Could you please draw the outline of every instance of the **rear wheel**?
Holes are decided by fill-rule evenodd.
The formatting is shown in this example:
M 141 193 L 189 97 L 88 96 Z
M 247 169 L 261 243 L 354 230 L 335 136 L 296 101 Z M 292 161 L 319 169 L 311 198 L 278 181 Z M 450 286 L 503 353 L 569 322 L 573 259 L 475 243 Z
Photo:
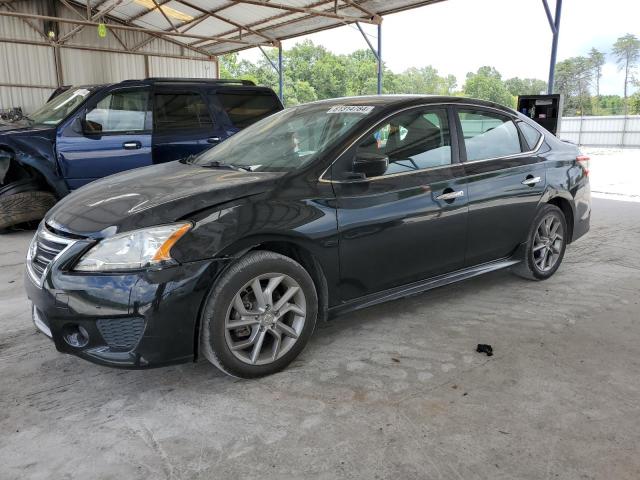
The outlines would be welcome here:
M 563 212 L 556 206 L 548 204 L 541 208 L 532 223 L 525 250 L 525 257 L 522 262 L 513 268 L 514 273 L 525 278 L 533 280 L 544 280 L 552 276 L 560 266 L 566 249 L 568 228 Z
M 305 269 L 291 258 L 268 251 L 255 251 L 248 254 L 231 267 L 216 284 L 209 296 L 203 312 L 201 335 L 201 350 L 208 360 L 227 374 L 243 378 L 254 378 L 274 373 L 286 367 L 302 350 L 314 330 L 318 308 L 317 294 L 313 281 Z
M 29 179 L 25 179 L 16 181 L 0 187 L 0 230 L 15 226 L 36 222 L 43 218 L 46 213 L 56 202 L 56 197 L 50 192 L 43 190 L 36 181 Z

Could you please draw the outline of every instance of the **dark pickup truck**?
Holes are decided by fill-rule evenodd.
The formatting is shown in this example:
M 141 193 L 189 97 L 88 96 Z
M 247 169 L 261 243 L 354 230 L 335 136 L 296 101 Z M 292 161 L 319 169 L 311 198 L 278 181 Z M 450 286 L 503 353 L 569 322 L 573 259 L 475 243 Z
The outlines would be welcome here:
M 256 121 L 283 109 L 282 103 L 272 89 L 258 86 L 247 80 L 219 80 L 150 78 L 143 80 L 129 80 L 114 84 L 69 88 L 53 98 L 39 110 L 19 121 L 0 127 L 0 229 L 40 219 L 56 201 L 71 191 L 99 178 L 126 170 L 181 159 L 208 149 Z

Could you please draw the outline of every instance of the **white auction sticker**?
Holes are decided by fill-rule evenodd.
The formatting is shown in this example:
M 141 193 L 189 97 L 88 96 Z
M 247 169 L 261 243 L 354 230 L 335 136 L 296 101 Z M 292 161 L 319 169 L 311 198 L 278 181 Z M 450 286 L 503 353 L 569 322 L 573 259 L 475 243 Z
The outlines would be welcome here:
M 353 113 L 368 114 L 375 108 L 372 106 L 359 106 L 341 105 L 337 105 L 330 108 L 327 113 L 331 114 L 336 113 Z

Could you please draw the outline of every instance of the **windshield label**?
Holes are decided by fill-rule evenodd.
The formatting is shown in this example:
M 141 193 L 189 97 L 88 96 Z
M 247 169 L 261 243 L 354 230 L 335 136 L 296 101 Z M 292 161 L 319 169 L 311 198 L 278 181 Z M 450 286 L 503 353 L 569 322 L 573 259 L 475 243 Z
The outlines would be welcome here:
M 338 113 L 358 113 L 366 115 L 370 113 L 374 108 L 373 106 L 357 106 L 341 105 L 337 105 L 330 108 L 327 113 L 331 114 Z

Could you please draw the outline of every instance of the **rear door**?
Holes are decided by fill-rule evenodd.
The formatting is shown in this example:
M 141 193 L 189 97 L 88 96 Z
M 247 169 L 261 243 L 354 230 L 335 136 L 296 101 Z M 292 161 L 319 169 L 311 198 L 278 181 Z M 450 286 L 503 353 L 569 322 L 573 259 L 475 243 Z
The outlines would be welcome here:
M 153 163 L 161 163 L 181 159 L 201 152 L 219 143 L 225 136 L 223 126 L 214 120 L 205 95 L 199 88 L 178 88 L 162 86 L 156 88 L 153 98 L 154 110 L 153 153 Z
M 75 189 L 93 180 L 122 171 L 151 164 L 151 137 L 152 115 L 150 108 L 150 91 L 148 87 L 115 88 L 90 100 L 85 108 L 78 112 L 76 120 L 70 123 L 58 136 L 56 143 L 58 158 L 62 173 L 70 189 Z
M 267 89 L 254 89 L 243 87 L 245 88 L 228 88 L 218 89 L 213 96 L 215 102 L 218 106 L 222 115 L 226 117 L 226 122 L 229 135 L 233 134 L 264 118 L 283 109 L 282 104 L 274 92 Z
M 457 116 L 461 153 L 468 183 L 469 217 L 469 229 L 465 265 L 470 266 L 509 256 L 525 238 L 546 185 L 545 169 L 542 158 L 536 155 L 542 136 L 533 136 L 529 141 L 536 144 L 530 145 L 520 132 L 515 119 L 497 110 L 477 107 L 457 107 Z

